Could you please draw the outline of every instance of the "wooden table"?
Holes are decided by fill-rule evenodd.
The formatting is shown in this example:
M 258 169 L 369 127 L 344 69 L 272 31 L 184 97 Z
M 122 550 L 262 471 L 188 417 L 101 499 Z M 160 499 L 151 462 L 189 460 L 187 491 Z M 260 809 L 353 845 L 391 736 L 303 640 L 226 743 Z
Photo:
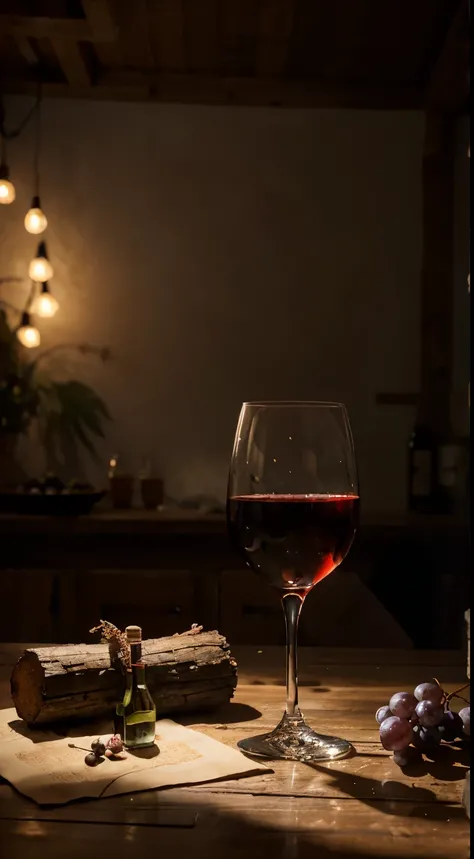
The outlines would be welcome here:
M 397 689 L 411 689 L 416 683 L 436 675 L 451 691 L 465 681 L 465 656 L 456 652 L 424 652 L 333 650 L 303 648 L 300 657 L 300 703 L 307 718 L 317 729 L 347 737 L 354 745 L 357 756 L 331 764 L 308 766 L 300 763 L 274 762 L 272 773 L 243 779 L 79 803 L 56 809 L 42 809 L 19 795 L 5 783 L 0 784 L 0 842 L 5 859 L 77 859 L 153 855 L 202 859 L 364 859 L 377 856 L 404 859 L 466 859 L 469 855 L 469 825 L 460 802 L 468 754 L 447 747 L 441 762 L 420 764 L 411 774 L 403 774 L 380 745 L 373 712 Z M 233 648 L 239 664 L 239 683 L 235 700 L 219 712 L 185 722 L 231 746 L 240 738 L 274 727 L 280 717 L 283 700 L 283 651 L 278 648 Z M 23 646 L 2 645 L 0 649 L 0 705 L 9 706 L 8 681 L 11 666 Z

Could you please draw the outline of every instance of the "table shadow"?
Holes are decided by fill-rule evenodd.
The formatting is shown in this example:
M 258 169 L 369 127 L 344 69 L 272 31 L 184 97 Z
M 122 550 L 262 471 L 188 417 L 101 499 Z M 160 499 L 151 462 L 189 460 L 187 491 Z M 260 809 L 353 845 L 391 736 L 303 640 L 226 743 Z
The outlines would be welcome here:
M 0 836 L 9 849 L 9 855 L 35 859 L 51 851 L 52 843 L 67 837 L 67 859 L 82 859 L 84 854 L 92 856 L 104 855 L 109 851 L 118 858 L 128 854 L 127 835 L 132 841 L 134 852 L 150 852 L 151 839 L 167 838 L 167 845 L 173 844 L 176 855 L 187 855 L 237 858 L 246 854 L 253 859 L 263 859 L 270 856 L 286 859 L 366 859 L 370 856 L 383 855 L 373 853 L 373 834 L 356 832 L 353 846 L 339 843 L 330 827 L 327 834 L 302 828 L 297 810 L 293 809 L 293 821 L 290 815 L 284 828 L 269 821 L 250 820 L 236 810 L 226 809 L 200 802 L 199 794 L 179 804 L 174 791 L 172 815 L 167 818 L 168 800 L 166 791 L 150 791 L 150 802 L 143 801 L 144 794 L 135 794 L 133 806 L 153 812 L 156 823 L 137 818 L 130 822 L 130 809 L 124 803 L 124 796 L 109 799 L 77 801 L 70 805 L 86 809 L 84 815 L 76 815 L 69 823 L 67 806 L 38 807 L 33 801 L 24 799 L 20 808 L 17 804 L 14 819 L 0 819 Z M 407 837 L 386 834 L 391 859 L 420 859 L 419 844 L 412 846 Z M 344 835 L 344 823 L 348 814 L 343 805 L 338 813 L 341 822 L 337 831 Z M 411 816 L 425 816 L 430 807 L 420 803 Z M 449 809 L 450 817 L 438 817 L 433 819 L 450 820 L 457 816 L 457 809 Z M 283 803 L 282 814 L 288 815 L 288 807 Z M 108 836 L 98 830 L 105 827 L 109 830 Z M 378 845 L 383 839 L 377 827 Z M 180 807 L 183 811 L 182 820 L 178 820 Z M 91 816 L 87 817 L 87 807 L 91 807 Z M 371 802 L 372 808 L 381 805 Z M 54 856 L 61 855 L 55 849 Z M 412 803 L 399 803 L 408 806 Z
M 89 727 L 91 730 L 91 736 L 95 736 L 100 737 L 107 734 L 112 734 L 114 733 L 112 720 L 100 720 L 84 722 L 79 725 L 69 725 L 64 723 L 52 724 L 47 726 L 30 726 L 21 719 L 15 719 L 8 723 L 9 727 L 17 733 L 29 739 L 34 743 L 49 742 L 59 739 L 69 738 L 73 740 L 84 736 Z
M 38 743 L 50 741 L 53 739 L 51 733 L 62 737 L 66 736 L 66 732 L 64 730 L 60 735 L 54 726 L 48 726 L 47 730 L 44 726 L 30 726 L 20 718 L 7 722 L 11 730 L 29 739 L 34 743 Z
M 176 719 L 181 725 L 188 726 L 202 724 L 230 725 L 242 722 L 247 722 L 255 720 L 262 716 L 261 711 L 249 705 L 243 703 L 231 701 L 211 711 L 196 712 L 191 714 L 181 713 Z
M 155 744 L 152 746 L 140 749 L 131 749 L 127 748 L 126 750 L 128 754 L 140 759 L 148 760 L 156 757 L 160 754 L 160 750 L 157 744 Z
M 382 813 L 393 816 L 420 817 L 441 821 L 447 821 L 457 818 L 465 818 L 465 813 L 463 808 L 452 803 L 439 800 L 435 793 L 429 789 L 414 784 L 410 785 L 392 779 L 383 781 L 354 773 L 331 769 L 321 764 L 313 763 L 305 764 L 318 772 L 331 776 L 333 785 L 347 796 L 372 807 L 375 803 Z M 465 771 L 463 767 L 461 778 L 464 778 Z M 408 767 L 404 772 L 408 772 Z M 430 770 L 425 770 L 422 774 Z

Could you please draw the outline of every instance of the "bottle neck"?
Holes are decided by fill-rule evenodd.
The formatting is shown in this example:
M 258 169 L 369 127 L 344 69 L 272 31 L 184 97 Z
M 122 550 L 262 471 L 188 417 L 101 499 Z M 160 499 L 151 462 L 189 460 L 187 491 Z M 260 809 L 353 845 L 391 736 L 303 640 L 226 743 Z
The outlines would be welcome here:
M 142 660 L 142 646 L 141 642 L 137 642 L 130 645 L 131 665 L 132 681 L 134 685 L 145 685 L 145 666 Z
M 134 642 L 130 644 L 130 649 L 131 665 L 137 664 L 142 662 L 142 641 L 138 642 Z

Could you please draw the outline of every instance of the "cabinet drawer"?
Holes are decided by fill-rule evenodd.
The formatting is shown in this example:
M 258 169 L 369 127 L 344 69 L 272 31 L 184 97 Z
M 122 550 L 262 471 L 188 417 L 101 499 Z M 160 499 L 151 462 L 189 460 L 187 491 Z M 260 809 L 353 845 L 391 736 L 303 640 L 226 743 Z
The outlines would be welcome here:
M 221 575 L 220 606 L 220 632 L 225 635 L 231 646 L 238 644 L 276 645 L 285 643 L 285 630 L 283 614 L 278 593 L 260 580 L 255 574 L 246 570 L 240 571 L 224 571 Z

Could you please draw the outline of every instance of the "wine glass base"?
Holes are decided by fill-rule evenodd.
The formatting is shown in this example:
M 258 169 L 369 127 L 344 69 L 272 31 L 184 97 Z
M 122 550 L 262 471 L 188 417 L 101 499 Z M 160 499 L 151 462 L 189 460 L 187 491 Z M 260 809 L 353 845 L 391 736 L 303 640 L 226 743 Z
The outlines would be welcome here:
M 301 713 L 298 709 L 294 716 L 284 714 L 278 726 L 271 732 L 239 741 L 237 745 L 245 754 L 260 758 L 294 760 L 308 763 L 335 760 L 343 758 L 349 755 L 354 751 L 352 745 L 346 740 L 316 733 L 305 722 Z

